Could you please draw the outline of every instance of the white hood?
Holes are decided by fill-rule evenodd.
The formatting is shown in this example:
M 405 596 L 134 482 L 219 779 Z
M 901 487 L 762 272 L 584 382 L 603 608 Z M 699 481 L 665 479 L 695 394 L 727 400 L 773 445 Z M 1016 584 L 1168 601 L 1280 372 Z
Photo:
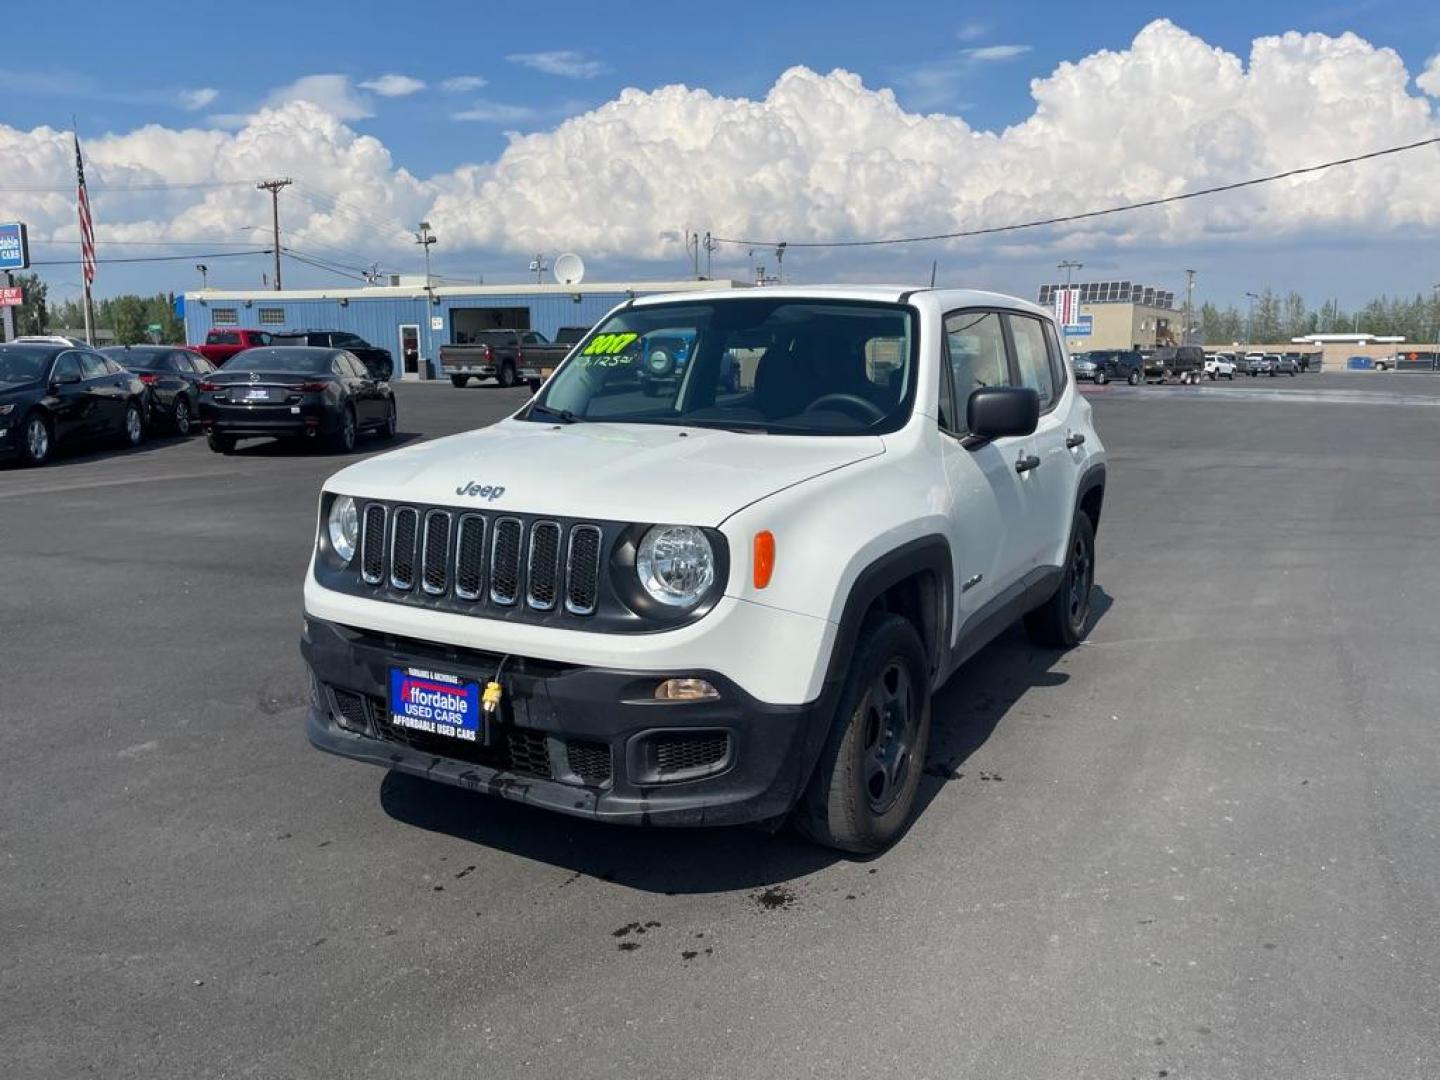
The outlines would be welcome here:
M 809 478 L 884 453 L 884 442 L 877 436 L 785 436 L 654 425 L 587 422 L 563 425 L 507 420 L 490 427 L 408 447 L 346 468 L 326 481 L 326 490 L 361 497 L 466 508 L 594 519 L 716 526 L 744 506 Z M 476 489 L 504 488 L 498 498 L 459 493 L 471 485 Z

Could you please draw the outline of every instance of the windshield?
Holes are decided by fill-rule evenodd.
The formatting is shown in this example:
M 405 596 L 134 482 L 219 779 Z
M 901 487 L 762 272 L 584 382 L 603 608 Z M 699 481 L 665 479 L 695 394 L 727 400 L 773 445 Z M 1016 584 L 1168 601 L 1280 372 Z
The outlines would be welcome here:
M 908 419 L 914 395 L 916 346 L 913 310 L 894 304 L 756 297 L 640 306 L 622 310 L 600 325 L 561 368 L 523 418 L 536 421 L 600 421 L 741 429 L 783 434 L 843 435 L 895 431 Z
M 258 348 L 246 350 L 238 354 L 223 367 L 225 373 L 240 371 L 290 372 L 309 374 L 325 374 L 331 372 L 331 362 L 334 355 L 333 350 L 296 347 L 298 348 Z
M 24 382 L 40 379 L 46 370 L 51 357 L 55 355 L 57 350 L 52 347 L 16 345 L 0 346 L 0 382 Z

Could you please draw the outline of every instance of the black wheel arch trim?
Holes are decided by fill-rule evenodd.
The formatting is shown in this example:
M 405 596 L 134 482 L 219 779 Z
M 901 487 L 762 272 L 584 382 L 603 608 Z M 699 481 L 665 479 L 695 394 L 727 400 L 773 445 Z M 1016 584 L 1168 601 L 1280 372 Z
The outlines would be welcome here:
M 1092 524 L 1095 532 L 1098 534 L 1107 476 L 1105 463 L 1096 463 L 1089 466 L 1081 475 L 1077 485 L 1075 507 L 1077 512 L 1082 508 L 1087 498 L 1098 489 L 1096 511 Z

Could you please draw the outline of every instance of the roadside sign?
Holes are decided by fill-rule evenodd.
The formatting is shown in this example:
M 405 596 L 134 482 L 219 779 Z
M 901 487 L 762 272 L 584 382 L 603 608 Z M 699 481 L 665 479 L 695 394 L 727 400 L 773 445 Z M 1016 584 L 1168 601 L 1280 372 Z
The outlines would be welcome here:
M 430 327 L 432 331 L 443 331 L 444 327 L 444 320 L 443 316 L 432 316 L 430 319 Z
M 18 222 L 0 223 L 0 271 L 26 269 L 29 265 L 28 237 L 25 224 Z
M 1079 315 L 1076 322 L 1072 324 L 1065 324 L 1062 329 L 1066 337 L 1089 337 L 1093 331 L 1093 315 Z
M 1055 289 L 1053 304 L 1055 319 L 1063 326 L 1068 327 L 1079 322 L 1080 292 L 1078 288 Z
M 159 323 L 152 323 L 147 326 L 148 333 L 160 333 L 164 327 Z
M 17 285 L 12 287 L 0 287 L 0 307 L 14 307 L 23 305 L 23 289 Z

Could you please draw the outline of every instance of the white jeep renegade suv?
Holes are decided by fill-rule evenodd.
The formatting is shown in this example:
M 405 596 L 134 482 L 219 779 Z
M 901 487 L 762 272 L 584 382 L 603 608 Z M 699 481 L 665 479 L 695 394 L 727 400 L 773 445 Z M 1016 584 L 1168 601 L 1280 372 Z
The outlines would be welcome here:
M 307 733 L 317 748 L 452 784 L 610 823 L 692 825 L 794 818 L 814 840 L 854 851 L 878 851 L 901 832 L 913 808 L 929 737 L 931 694 L 969 657 L 1018 617 L 1043 646 L 1073 646 L 1087 630 L 1106 458 L 1048 312 L 1018 299 L 983 292 L 869 287 L 783 288 L 634 299 L 615 309 L 577 346 L 537 396 L 515 416 L 487 428 L 402 449 L 344 469 L 325 483 L 305 597 L 304 656 L 313 674 Z M 684 376 L 657 391 L 640 377 L 649 338 L 688 342 Z

